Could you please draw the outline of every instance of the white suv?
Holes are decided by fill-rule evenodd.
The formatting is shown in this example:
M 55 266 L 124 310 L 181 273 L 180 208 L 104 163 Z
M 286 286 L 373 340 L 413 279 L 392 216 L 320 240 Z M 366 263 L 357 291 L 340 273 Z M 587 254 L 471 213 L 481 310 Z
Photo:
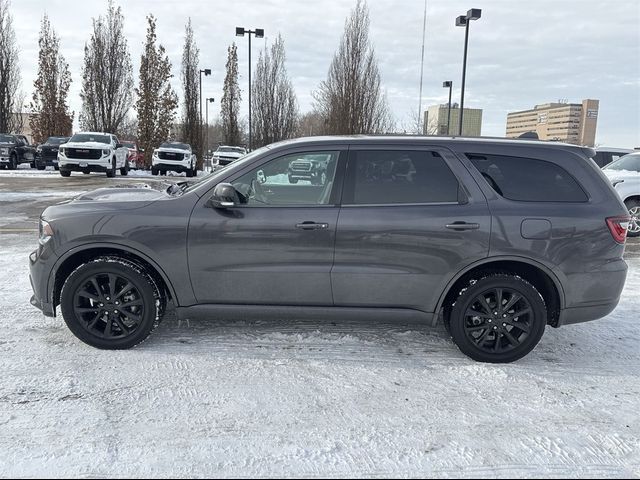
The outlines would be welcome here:
M 106 172 L 108 177 L 114 177 L 118 168 L 122 175 L 127 175 L 129 170 L 128 158 L 128 149 L 120 144 L 116 136 L 108 133 L 88 132 L 81 132 L 72 136 L 68 142 L 58 149 L 58 164 L 60 174 L 64 177 L 69 177 L 72 171 L 80 171 L 86 174 L 93 172 Z
M 167 171 L 173 171 L 178 173 L 185 172 L 187 177 L 192 177 L 196 175 L 197 171 L 197 156 L 193 154 L 191 146 L 188 144 L 177 142 L 164 142 L 158 149 L 154 150 L 152 158 L 152 174 L 156 175 L 160 174 L 165 175 Z
M 633 237 L 640 236 L 640 152 L 628 154 L 609 164 L 602 169 L 603 173 L 607 176 L 629 212 L 631 218 L 628 228 L 628 236 Z
M 213 166 L 225 166 L 240 158 L 241 158 L 247 154 L 246 148 L 235 146 L 227 146 L 221 145 L 213 154 Z

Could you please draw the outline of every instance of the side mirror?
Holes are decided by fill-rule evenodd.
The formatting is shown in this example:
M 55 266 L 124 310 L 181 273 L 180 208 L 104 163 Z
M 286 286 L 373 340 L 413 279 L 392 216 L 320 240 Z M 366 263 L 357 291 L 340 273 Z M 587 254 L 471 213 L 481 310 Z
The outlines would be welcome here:
M 219 208 L 224 209 L 233 207 L 240 203 L 240 198 L 236 189 L 229 183 L 219 183 L 214 189 L 212 197 L 207 202 L 207 206 L 214 208 Z

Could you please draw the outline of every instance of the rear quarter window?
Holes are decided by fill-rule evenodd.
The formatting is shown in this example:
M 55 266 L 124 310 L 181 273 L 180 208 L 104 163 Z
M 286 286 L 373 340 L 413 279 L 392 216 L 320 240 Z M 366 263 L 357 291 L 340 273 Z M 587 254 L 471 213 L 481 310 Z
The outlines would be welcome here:
M 466 153 L 469 159 L 496 193 L 509 200 L 527 202 L 588 202 L 588 196 L 578 182 L 563 168 L 551 162 L 532 158 L 486 154 Z

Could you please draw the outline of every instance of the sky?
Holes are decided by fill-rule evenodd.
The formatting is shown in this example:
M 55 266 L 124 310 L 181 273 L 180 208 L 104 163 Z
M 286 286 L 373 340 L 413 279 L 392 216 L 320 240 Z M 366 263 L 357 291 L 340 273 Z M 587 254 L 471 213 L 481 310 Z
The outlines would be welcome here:
M 455 26 L 455 18 L 471 8 L 482 8 L 482 17 L 470 25 L 465 101 L 465 107 L 484 109 L 482 135 L 504 136 L 507 112 L 531 108 L 535 105 L 565 99 L 574 104 L 591 97 L 600 100 L 596 144 L 632 148 L 640 145 L 640 0 L 427 0 L 427 10 L 422 107 L 447 102 L 448 90 L 442 87 L 443 80 L 454 81 L 453 102 L 459 99 L 465 29 Z M 312 93 L 325 77 L 343 31 L 344 22 L 357 0 L 238 0 L 225 2 L 201 0 L 115 0 L 122 7 L 136 81 L 145 34 L 147 13 L 156 15 L 158 40 L 165 46 L 173 66 L 173 84 L 178 96 L 182 94 L 179 76 L 186 21 L 191 17 L 200 53 L 200 67 L 213 69 L 212 77 L 203 77 L 203 96 L 216 98 L 210 109 L 210 120 L 219 115 L 227 48 L 233 41 L 238 43 L 240 85 L 243 92 L 243 116 L 247 113 L 248 38 L 235 37 L 235 27 L 264 28 L 266 39 L 252 39 L 252 62 L 254 66 L 260 51 L 280 33 L 285 41 L 288 69 L 302 113 L 312 110 Z M 400 130 L 409 127 L 413 115 L 418 111 L 424 0 L 369 0 L 371 23 L 370 37 L 375 49 L 387 98 Z M 79 96 L 84 45 L 90 35 L 93 18 L 106 14 L 108 0 L 12 0 L 11 8 L 20 49 L 23 90 L 30 98 L 37 70 L 39 22 L 46 11 L 61 40 L 61 51 L 70 65 L 73 81 L 68 99 L 72 110 L 79 112 L 81 105 Z

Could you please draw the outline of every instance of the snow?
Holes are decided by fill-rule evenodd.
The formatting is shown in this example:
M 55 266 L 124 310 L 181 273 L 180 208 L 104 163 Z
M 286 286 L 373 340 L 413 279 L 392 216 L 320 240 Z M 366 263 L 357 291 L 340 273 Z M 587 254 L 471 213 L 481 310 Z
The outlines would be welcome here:
M 169 316 L 147 342 L 130 351 L 99 351 L 83 344 L 70 333 L 61 319 L 47 319 L 29 304 L 28 255 L 38 242 L 35 234 L 0 234 L 0 369 L 0 477 L 254 477 L 423 477 L 640 477 L 640 361 L 638 309 L 640 282 L 640 257 L 629 258 L 630 274 L 619 308 L 605 320 L 547 331 L 536 351 L 513 365 L 476 364 L 461 354 L 441 329 L 431 329 L 420 324 L 310 321 L 283 322 L 214 320 L 186 323 Z

